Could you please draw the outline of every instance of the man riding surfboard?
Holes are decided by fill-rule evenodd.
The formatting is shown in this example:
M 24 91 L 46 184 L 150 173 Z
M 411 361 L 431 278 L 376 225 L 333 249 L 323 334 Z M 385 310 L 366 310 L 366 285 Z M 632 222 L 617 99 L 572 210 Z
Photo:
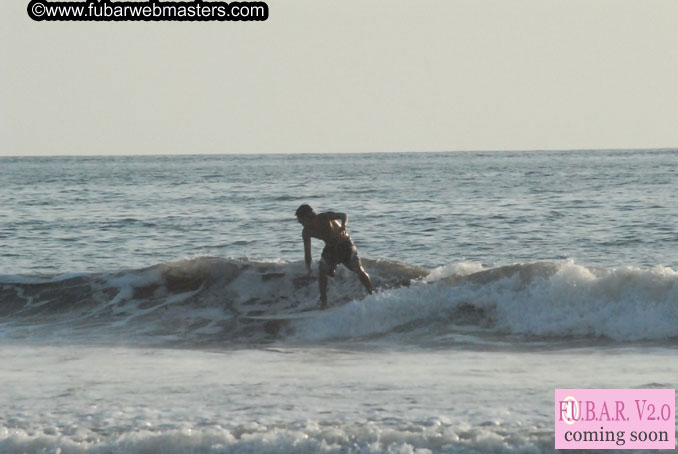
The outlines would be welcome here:
M 369 293 L 373 293 L 371 279 L 362 266 L 357 249 L 346 231 L 348 220 L 346 213 L 332 212 L 325 212 L 317 214 L 308 204 L 302 204 L 295 213 L 298 221 L 303 226 L 302 235 L 304 245 L 305 261 L 308 272 L 310 276 L 312 259 L 311 252 L 311 238 L 316 238 L 324 241 L 325 246 L 322 252 L 319 267 L 320 309 L 327 309 L 327 289 L 328 275 L 333 276 L 338 264 L 342 264 L 358 275 L 360 281 Z

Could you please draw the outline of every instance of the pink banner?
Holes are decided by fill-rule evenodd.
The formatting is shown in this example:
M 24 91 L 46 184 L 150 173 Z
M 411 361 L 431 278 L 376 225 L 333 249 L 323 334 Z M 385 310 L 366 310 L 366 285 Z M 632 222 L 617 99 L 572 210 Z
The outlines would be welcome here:
M 675 449 L 675 389 L 555 389 L 555 449 Z

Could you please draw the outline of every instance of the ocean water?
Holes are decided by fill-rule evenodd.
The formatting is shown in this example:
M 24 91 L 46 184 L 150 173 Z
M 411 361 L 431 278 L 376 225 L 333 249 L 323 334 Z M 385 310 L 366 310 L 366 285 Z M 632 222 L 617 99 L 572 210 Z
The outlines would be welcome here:
M 678 377 L 678 150 L 308 155 L 0 158 L 0 390 L 0 453 L 531 453 L 554 452 L 553 392 L 555 388 L 676 388 Z M 330 310 L 291 320 L 259 320 L 250 316 L 301 312 L 318 306 L 317 265 L 323 242 L 313 240 L 314 274 L 306 278 L 300 229 L 293 213 L 300 203 L 349 214 L 349 231 L 379 292 L 366 296 L 356 277 L 342 267 L 329 283 Z

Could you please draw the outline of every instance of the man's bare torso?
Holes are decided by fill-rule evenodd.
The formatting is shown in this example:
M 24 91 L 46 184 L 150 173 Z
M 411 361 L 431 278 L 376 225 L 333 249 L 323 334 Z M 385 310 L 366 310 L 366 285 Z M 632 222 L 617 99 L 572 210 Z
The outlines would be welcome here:
M 307 226 L 303 229 L 302 235 L 311 237 L 323 240 L 327 244 L 334 244 L 350 238 L 346 232 L 342 230 L 341 225 L 335 218 L 335 214 L 331 212 L 324 213 L 320 213 L 313 218 L 311 225 Z

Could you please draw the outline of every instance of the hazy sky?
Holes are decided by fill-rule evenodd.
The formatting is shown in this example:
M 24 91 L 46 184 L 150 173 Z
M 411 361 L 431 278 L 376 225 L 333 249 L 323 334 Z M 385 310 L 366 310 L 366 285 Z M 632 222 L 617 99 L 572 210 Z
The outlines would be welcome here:
M 603 148 L 653 148 L 678 146 L 678 0 L 547 0 L 335 1 L 303 0 L 268 1 L 270 16 L 266 22 L 126 22 L 34 22 L 27 16 L 25 0 L 2 0 L 0 8 L 0 155 L 355 152 Z

